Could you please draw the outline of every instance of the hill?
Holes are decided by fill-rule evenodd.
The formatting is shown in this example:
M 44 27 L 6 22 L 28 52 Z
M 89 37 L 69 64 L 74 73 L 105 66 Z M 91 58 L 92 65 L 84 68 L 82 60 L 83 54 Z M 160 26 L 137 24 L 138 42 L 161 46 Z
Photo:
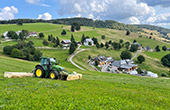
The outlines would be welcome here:
M 170 105 L 170 99 L 168 93 L 170 89 L 169 83 L 170 81 L 169 79 L 161 78 L 152 78 L 132 76 L 124 74 L 114 74 L 98 72 L 94 71 L 87 63 L 88 55 L 91 55 L 93 57 L 100 55 L 110 56 L 115 59 L 119 60 L 121 51 L 125 50 L 125 47 L 118 51 L 111 49 L 106 50 L 105 48 L 96 49 L 96 47 L 86 47 L 84 46 L 80 47 L 87 50 L 80 53 L 75 57 L 73 59 L 77 64 L 86 69 L 85 71 L 80 70 L 65 59 L 70 57 L 68 50 L 64 50 L 59 47 L 51 49 L 43 48 L 44 46 L 42 43 L 43 39 L 32 37 L 26 40 L 27 43 L 29 40 L 33 41 L 36 47 L 42 47 L 38 49 L 43 53 L 43 56 L 52 57 L 59 59 L 61 64 L 66 70 L 70 71 L 75 71 L 83 74 L 83 79 L 74 81 L 66 81 L 45 79 L 29 78 L 20 78 L 8 79 L 3 77 L 3 72 L 8 71 L 30 72 L 35 68 L 33 67 L 40 62 L 27 61 L 19 59 L 13 58 L 4 54 L 3 53 L 3 46 L 16 44 L 17 41 L 2 42 L 2 41 L 6 41 L 2 38 L 0 38 L 1 41 L 0 48 L 0 90 L 0 109 L 60 109 L 128 109 L 169 109 Z M 60 40 L 66 39 L 70 39 L 72 34 L 77 41 L 81 41 L 82 33 L 91 38 L 96 37 L 100 43 L 105 42 L 110 40 L 118 42 L 121 38 L 124 42 L 128 41 L 131 43 L 135 40 L 144 46 L 150 46 L 153 50 L 159 43 L 160 47 L 164 46 L 170 47 L 170 44 L 156 39 L 151 39 L 144 37 L 140 37 L 139 38 L 140 34 L 131 32 L 130 36 L 126 36 L 126 31 L 102 28 L 97 28 L 82 26 L 80 31 L 72 32 L 70 30 L 70 25 L 57 24 L 47 23 L 24 23 L 24 26 L 18 26 L 14 24 L 7 24 L 0 25 L 0 34 L 4 33 L 5 31 L 12 30 L 16 31 L 24 29 L 31 31 L 42 32 L 44 33 L 45 37 L 44 39 L 48 39 L 48 35 L 58 36 Z M 160 56 L 161 56 L 167 53 L 162 51 L 161 53 L 157 54 L 146 52 L 140 52 L 139 55 L 144 55 L 146 59 L 144 63 L 139 65 L 141 68 L 155 72 L 159 74 L 164 73 L 168 73 L 169 69 L 163 66 L 160 61 Z M 61 35 L 62 30 L 65 29 L 67 33 L 65 36 Z M 100 38 L 103 35 L 105 35 L 105 39 Z M 50 44 L 48 47 L 52 47 Z M 133 55 L 136 53 L 132 53 Z

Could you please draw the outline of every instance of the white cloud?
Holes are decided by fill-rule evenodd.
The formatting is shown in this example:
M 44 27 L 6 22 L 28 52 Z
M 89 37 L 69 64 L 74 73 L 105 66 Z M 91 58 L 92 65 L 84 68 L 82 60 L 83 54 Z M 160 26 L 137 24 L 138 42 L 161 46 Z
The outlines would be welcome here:
M 82 17 L 86 17 L 90 18 L 106 20 L 111 19 L 119 21 L 125 20 L 124 21 L 130 20 L 135 23 L 140 23 L 140 21 L 149 17 L 155 15 L 155 9 L 152 7 L 147 5 L 146 3 L 138 2 L 138 0 L 81 0 L 83 1 L 77 0 L 61 0 L 59 1 L 60 5 L 60 9 L 59 14 L 64 15 L 70 14 L 77 15 L 81 15 Z
M 0 9 L 0 20 L 5 20 L 14 19 L 15 18 L 15 14 L 19 13 L 18 12 L 18 9 L 17 8 L 13 6 L 9 7 L 7 7 L 9 6 L 5 7 L 2 9 Z
M 24 0 L 28 3 L 31 4 L 38 5 L 46 7 L 51 7 L 48 5 L 43 3 L 39 3 L 44 0 Z
M 40 0 L 26 0 L 26 2 L 32 4 L 36 4 L 40 2 Z
M 52 18 L 52 15 L 49 13 L 47 12 L 43 14 L 39 14 L 38 19 L 49 20 L 53 19 Z
M 129 24 L 140 24 L 140 22 L 138 18 L 133 16 L 134 17 L 130 17 L 129 20 Z

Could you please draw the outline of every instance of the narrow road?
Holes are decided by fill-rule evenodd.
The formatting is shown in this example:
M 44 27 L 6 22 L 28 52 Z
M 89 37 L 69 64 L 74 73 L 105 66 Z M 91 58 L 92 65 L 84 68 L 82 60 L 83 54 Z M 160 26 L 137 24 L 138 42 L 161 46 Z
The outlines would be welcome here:
M 109 65 L 110 64 L 107 64 L 103 66 L 101 70 L 103 72 L 108 72 L 107 69 Z
M 101 71 L 99 70 L 93 65 L 91 61 L 90 60 L 89 64 L 93 69 L 99 72 Z
M 134 57 L 131 58 L 131 61 L 133 61 L 133 59 L 137 57 L 138 53 L 142 50 L 138 50 L 135 54 Z
M 82 70 L 86 70 L 85 69 L 79 66 L 72 60 L 74 56 L 75 57 L 78 53 L 85 51 L 87 49 L 80 49 L 81 45 L 80 44 L 78 48 L 76 48 L 80 51 L 78 51 L 72 55 L 69 59 L 69 60 L 73 65 Z

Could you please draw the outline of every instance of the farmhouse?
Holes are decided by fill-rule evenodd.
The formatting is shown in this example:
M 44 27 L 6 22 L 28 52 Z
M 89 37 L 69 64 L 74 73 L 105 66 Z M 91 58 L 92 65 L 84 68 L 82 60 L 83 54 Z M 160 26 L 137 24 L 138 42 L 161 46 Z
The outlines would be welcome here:
M 85 39 L 84 44 L 86 46 L 93 46 L 94 45 L 94 41 L 92 39 L 88 38 L 89 39 Z
M 4 34 L 3 32 L 3 35 L 5 39 L 9 39 L 7 35 L 8 33 L 8 32 L 7 30 Z
M 134 62 L 128 59 L 125 60 L 115 61 L 110 65 L 113 66 L 114 66 L 118 68 L 118 70 L 123 71 L 129 71 L 136 70 L 138 67 L 138 65 L 132 63 Z
M 29 37 L 33 36 L 34 37 L 38 36 L 37 35 L 37 32 L 29 32 Z
M 145 49 L 145 51 L 153 52 L 154 50 L 150 48 L 152 47 L 149 46 L 147 46 L 143 49 Z
M 69 49 L 70 45 L 71 45 L 71 41 L 69 40 L 62 40 L 61 42 L 63 49 Z

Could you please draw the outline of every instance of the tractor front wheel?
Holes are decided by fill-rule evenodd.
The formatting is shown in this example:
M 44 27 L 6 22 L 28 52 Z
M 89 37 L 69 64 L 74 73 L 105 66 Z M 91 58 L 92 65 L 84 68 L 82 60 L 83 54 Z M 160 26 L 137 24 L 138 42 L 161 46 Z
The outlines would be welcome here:
M 34 73 L 37 78 L 42 78 L 46 75 L 45 74 L 42 68 L 40 67 L 38 67 L 36 68 Z
M 49 75 L 50 79 L 58 79 L 58 72 L 54 71 L 51 71 Z

